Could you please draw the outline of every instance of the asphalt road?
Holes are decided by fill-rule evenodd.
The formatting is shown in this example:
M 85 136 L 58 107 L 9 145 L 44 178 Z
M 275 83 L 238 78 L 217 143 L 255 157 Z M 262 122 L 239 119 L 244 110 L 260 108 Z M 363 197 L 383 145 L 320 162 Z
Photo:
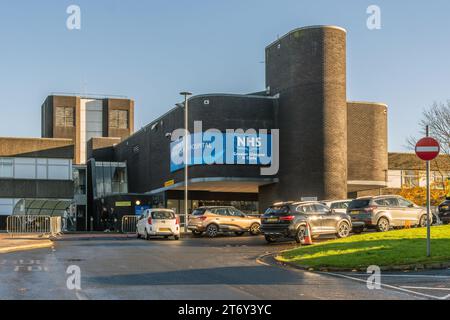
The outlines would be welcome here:
M 267 245 L 262 237 L 221 237 L 216 239 L 202 238 L 190 238 L 178 241 L 169 240 L 103 239 L 84 241 L 73 238 L 69 241 L 57 242 L 54 249 L 41 249 L 32 251 L 0 255 L 0 299 L 134 299 L 157 300 L 190 299 L 196 300 L 213 299 L 238 300 L 261 299 L 428 299 L 434 298 L 417 294 L 413 291 L 384 287 L 380 290 L 368 290 L 365 281 L 367 275 L 334 275 L 313 273 L 270 265 L 256 260 L 263 255 L 296 246 L 293 242 Z M 79 266 L 81 271 L 81 290 L 68 290 L 66 283 L 69 276 L 66 271 L 70 265 Z

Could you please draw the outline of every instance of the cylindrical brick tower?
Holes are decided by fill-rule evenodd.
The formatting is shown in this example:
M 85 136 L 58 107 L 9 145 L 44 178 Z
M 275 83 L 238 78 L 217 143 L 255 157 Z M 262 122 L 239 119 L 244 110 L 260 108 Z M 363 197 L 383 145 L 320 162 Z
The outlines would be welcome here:
M 302 197 L 316 197 L 320 199 L 343 199 L 347 197 L 347 113 L 346 90 L 346 30 L 332 26 L 313 26 L 294 30 L 276 41 L 266 48 L 266 83 L 271 95 L 279 94 L 280 162 L 279 183 L 259 189 L 262 204 L 278 201 L 298 200 Z
M 386 186 L 388 166 L 388 143 L 387 112 L 387 105 L 382 103 L 366 102 L 348 102 L 348 192 L 353 192 L 357 191 L 381 188 Z M 364 152 L 361 151 L 363 147 Z

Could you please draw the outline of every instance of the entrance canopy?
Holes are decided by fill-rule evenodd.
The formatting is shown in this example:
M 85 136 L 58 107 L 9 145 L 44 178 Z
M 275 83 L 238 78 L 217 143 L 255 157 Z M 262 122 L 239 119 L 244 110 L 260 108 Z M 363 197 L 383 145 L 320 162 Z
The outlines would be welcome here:
M 63 216 L 65 210 L 72 204 L 72 200 L 54 199 L 21 199 L 16 204 L 13 211 L 13 215 L 35 215 L 58 216 Z
M 189 191 L 201 191 L 218 192 L 241 193 L 259 193 L 258 187 L 278 182 L 278 179 L 270 178 L 245 178 L 223 177 L 219 177 L 217 178 L 195 178 L 189 180 Z M 150 194 L 154 194 L 170 190 L 184 190 L 184 182 L 180 182 L 167 187 L 152 191 Z

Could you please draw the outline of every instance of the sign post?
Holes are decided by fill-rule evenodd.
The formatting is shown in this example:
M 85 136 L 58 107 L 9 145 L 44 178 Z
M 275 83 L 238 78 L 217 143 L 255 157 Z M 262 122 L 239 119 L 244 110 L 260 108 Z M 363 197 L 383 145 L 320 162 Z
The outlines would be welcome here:
M 431 257 L 431 223 L 432 223 L 430 211 L 430 165 L 430 161 L 434 159 L 439 155 L 440 149 L 439 143 L 434 139 L 429 136 L 429 126 L 426 126 L 426 137 L 422 139 L 417 142 L 415 150 L 418 157 L 426 162 L 426 174 L 427 196 L 426 202 L 427 212 L 427 257 Z

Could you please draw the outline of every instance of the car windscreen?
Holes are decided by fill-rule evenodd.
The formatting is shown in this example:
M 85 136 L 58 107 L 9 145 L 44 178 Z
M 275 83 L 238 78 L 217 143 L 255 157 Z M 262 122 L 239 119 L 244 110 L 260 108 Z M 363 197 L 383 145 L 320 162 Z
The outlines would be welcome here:
M 173 212 L 167 211 L 154 211 L 156 212 L 152 212 L 152 218 L 155 219 L 175 219 L 175 216 Z
M 195 209 L 192 213 L 193 216 L 202 216 L 205 212 L 207 210 L 203 209 Z
M 265 214 L 279 215 L 283 215 L 291 213 L 290 212 L 289 206 L 271 206 L 266 210 Z
M 351 209 L 355 209 L 368 207 L 370 203 L 371 200 L 369 199 L 357 199 L 359 200 L 354 200 L 350 203 L 348 208 Z

